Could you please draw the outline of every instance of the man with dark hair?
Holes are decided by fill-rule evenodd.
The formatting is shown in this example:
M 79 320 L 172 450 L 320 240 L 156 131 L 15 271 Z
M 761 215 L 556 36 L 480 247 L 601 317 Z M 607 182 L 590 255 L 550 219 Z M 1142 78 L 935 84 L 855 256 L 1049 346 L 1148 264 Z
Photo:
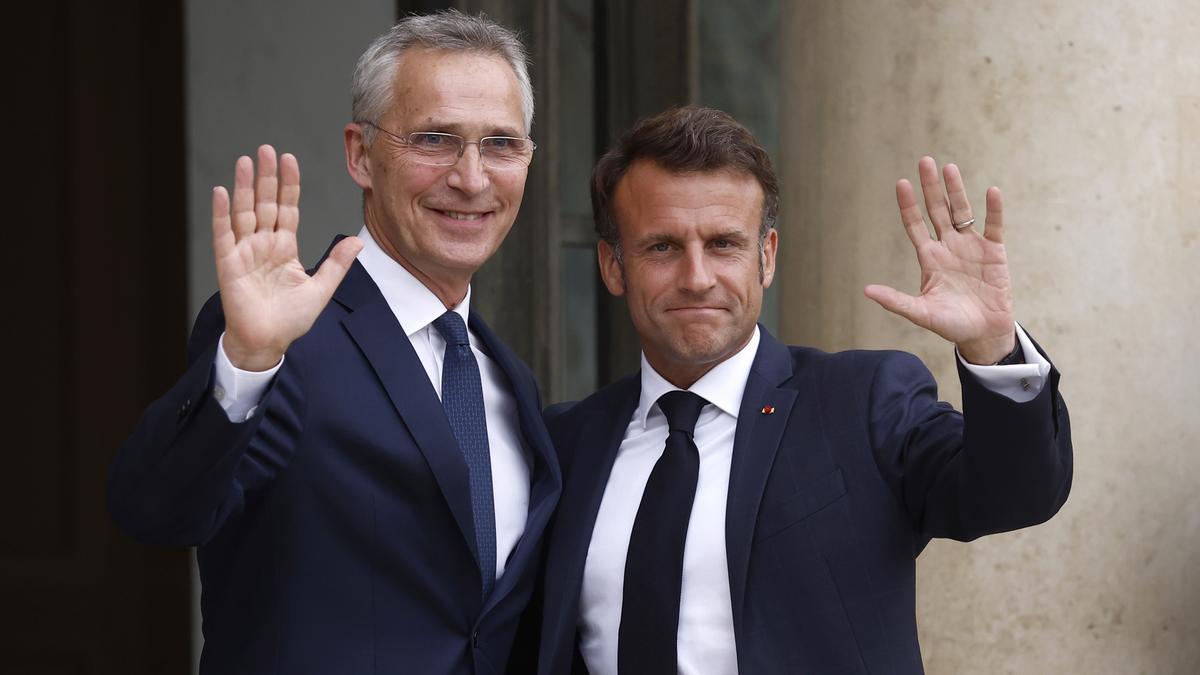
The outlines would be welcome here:
M 248 156 L 237 160 L 233 195 L 218 187 L 213 194 L 213 239 L 220 292 L 201 309 L 188 347 L 190 368 L 172 389 L 151 405 L 112 466 L 109 507 L 119 526 L 148 543 L 198 546 L 205 639 L 200 672 L 225 675 L 280 673 L 502 673 L 510 659 L 520 619 L 532 592 L 546 526 L 561 487 L 532 374 L 470 309 L 470 277 L 496 250 L 515 221 L 534 147 L 529 135 L 534 106 L 523 45 L 511 31 L 481 17 L 446 12 L 406 18 L 374 42 L 358 61 L 353 87 L 353 120 L 344 130 L 347 170 L 363 192 L 363 229 L 333 245 L 315 275 L 308 276 L 297 257 L 299 170 L 295 157 L 260 147 L 257 172 Z
M 1013 318 L 999 189 L 988 189 L 986 226 L 978 232 L 957 167 L 944 167 L 946 194 L 931 157 L 918 164 L 925 202 L 937 238 L 931 238 L 908 180 L 896 184 L 897 202 L 922 270 L 922 293 L 915 298 L 878 285 L 865 290 L 877 303 L 956 344 L 966 416 L 937 401 L 935 382 L 915 356 L 899 352 L 852 351 L 833 354 L 780 344 L 757 322 L 763 295 L 776 270 L 778 186 L 768 157 L 749 132 L 723 112 L 686 106 L 636 124 L 595 167 L 593 193 L 601 273 L 609 292 L 625 296 L 643 349 L 641 370 L 575 404 L 549 410 L 548 422 L 564 471 L 563 494 L 548 545 L 540 670 L 545 675 L 585 671 L 595 675 L 923 672 L 915 621 L 915 558 L 933 536 L 967 540 L 1044 522 L 1062 506 L 1069 491 L 1072 463 L 1068 417 L 1057 390 L 1058 374 Z

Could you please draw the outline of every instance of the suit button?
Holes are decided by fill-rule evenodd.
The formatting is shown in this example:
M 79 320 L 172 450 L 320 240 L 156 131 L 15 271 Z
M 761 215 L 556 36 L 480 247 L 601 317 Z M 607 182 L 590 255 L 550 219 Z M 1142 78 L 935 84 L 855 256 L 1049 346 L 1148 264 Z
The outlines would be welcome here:
M 187 415 L 190 409 L 191 404 L 191 400 L 187 399 L 180 407 L 178 411 L 178 416 L 180 420 L 184 419 Z
M 472 642 L 472 646 L 475 650 L 479 648 L 479 635 L 477 630 L 473 632 L 471 640 Z

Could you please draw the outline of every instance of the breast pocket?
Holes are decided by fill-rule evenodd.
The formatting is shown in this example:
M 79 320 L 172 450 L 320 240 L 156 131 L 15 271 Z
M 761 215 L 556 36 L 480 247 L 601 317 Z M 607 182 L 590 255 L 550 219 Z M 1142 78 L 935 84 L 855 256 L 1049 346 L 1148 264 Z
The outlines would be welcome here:
M 805 484 L 793 495 L 778 502 L 764 505 L 763 510 L 758 520 L 756 541 L 764 540 L 784 531 L 835 502 L 847 493 L 841 469 L 836 467 L 833 471 Z

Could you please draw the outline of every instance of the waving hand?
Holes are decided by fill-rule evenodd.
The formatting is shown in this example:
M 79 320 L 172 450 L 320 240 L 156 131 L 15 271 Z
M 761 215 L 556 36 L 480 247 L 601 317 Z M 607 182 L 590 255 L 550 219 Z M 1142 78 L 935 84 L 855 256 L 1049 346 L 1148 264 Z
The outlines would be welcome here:
M 277 163 L 275 150 L 269 144 L 259 147 L 257 175 L 250 157 L 242 156 L 236 162 L 232 207 L 225 187 L 213 189 L 213 243 L 218 280 L 226 322 L 224 348 L 234 366 L 247 370 L 267 370 L 279 362 L 289 345 L 309 330 L 362 248 L 359 239 L 350 236 L 338 243 L 315 275 L 310 278 L 298 258 L 297 232 L 299 217 L 300 174 L 296 157 L 284 153 Z
M 1003 240 L 1003 202 L 999 187 L 990 187 L 986 194 L 986 220 L 982 234 L 973 226 L 974 218 L 958 168 L 952 164 L 944 166 L 945 192 L 942 187 L 935 161 L 927 156 L 919 161 L 919 173 L 926 209 L 933 223 L 936 238 L 930 236 L 910 182 L 903 179 L 896 184 L 896 195 L 902 222 L 915 249 L 921 273 L 920 293 L 912 296 L 883 285 L 868 285 L 864 293 L 885 308 L 954 343 L 967 361 L 979 364 L 995 363 L 1013 350 L 1015 341 L 1013 305 L 1009 272 Z

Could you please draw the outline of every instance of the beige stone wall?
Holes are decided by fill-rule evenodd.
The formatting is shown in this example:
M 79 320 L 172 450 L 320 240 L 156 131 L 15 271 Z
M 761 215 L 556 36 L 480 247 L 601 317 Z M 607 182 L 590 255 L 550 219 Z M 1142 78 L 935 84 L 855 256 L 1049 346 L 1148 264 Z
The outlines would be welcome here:
M 914 292 L 918 282 L 916 264 L 896 214 L 892 186 L 899 176 L 916 180 L 916 160 L 923 153 L 960 164 L 977 208 L 988 184 L 1001 185 L 1007 202 L 1007 234 L 1019 319 L 1043 343 L 1060 369 L 1074 427 L 1076 478 L 1070 501 L 1047 526 L 970 543 L 936 542 L 920 557 L 918 613 L 927 670 L 938 673 L 1200 673 L 1200 231 L 1200 4 L 1193 0 L 949 2 L 849 0 L 784 3 L 781 131 L 784 210 L 781 232 L 781 332 L 786 340 L 825 348 L 898 347 L 920 355 L 939 378 L 946 400 L 959 400 L 950 347 L 880 309 L 862 296 L 862 285 L 881 281 Z

